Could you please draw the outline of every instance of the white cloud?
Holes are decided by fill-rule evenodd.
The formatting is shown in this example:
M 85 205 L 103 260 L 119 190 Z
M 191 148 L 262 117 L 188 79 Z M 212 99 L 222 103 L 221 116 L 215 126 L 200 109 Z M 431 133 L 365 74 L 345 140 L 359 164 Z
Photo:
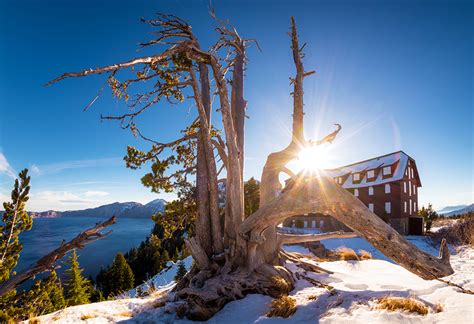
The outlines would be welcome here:
M 30 200 L 26 209 L 35 211 L 56 210 L 60 211 L 69 210 L 91 208 L 99 206 L 109 202 L 99 199 L 94 199 L 84 193 L 75 193 L 67 191 L 54 191 L 47 190 L 30 194 Z M 96 198 L 100 197 L 101 194 L 95 196 Z
M 43 165 L 37 165 L 33 164 L 31 167 L 36 173 L 44 175 L 45 174 L 53 174 L 61 172 L 65 170 L 83 168 L 100 167 L 104 167 L 119 166 L 123 164 L 123 158 L 101 158 L 103 159 L 79 160 L 74 160 L 55 163 Z
M 36 164 L 32 164 L 30 167 L 30 169 L 34 174 L 39 175 L 41 173 L 39 168 Z
M 103 197 L 109 195 L 109 193 L 104 191 L 86 191 L 84 194 L 85 197 Z
M 3 173 L 7 174 L 10 177 L 14 179 L 16 178 L 16 173 L 15 171 L 10 165 L 4 154 L 0 152 L 0 174 Z

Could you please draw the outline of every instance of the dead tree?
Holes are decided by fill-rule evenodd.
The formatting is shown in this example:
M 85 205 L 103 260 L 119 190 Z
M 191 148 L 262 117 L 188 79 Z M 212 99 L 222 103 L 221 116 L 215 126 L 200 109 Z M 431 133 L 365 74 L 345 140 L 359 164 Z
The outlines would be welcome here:
M 291 173 L 286 165 L 296 157 L 303 148 L 333 141 L 341 127 L 319 141 L 305 140 L 303 122 L 303 80 L 315 72 L 305 70 L 302 63 L 304 45 L 300 46 L 294 19 L 291 19 L 291 47 L 297 75 L 290 80 L 293 87 L 293 119 L 292 140 L 286 148 L 268 156 L 261 178 L 259 210 L 245 219 L 243 205 L 244 129 L 246 103 L 244 99 L 244 76 L 247 46 L 253 41 L 241 38 L 235 29 L 222 22 L 218 22 L 217 33 L 219 37 L 215 45 L 208 50 L 203 50 L 188 23 L 172 15 L 158 15 L 157 19 L 145 21 L 157 29 L 157 38 L 142 45 L 147 47 L 160 45 L 163 49 L 154 55 L 136 58 L 121 63 L 65 74 L 53 80 L 49 84 L 68 78 L 108 73 L 108 81 L 116 97 L 126 99 L 131 112 L 120 116 L 104 118 L 120 120 L 123 128 L 129 128 L 136 134 L 138 129 L 133 119 L 163 99 L 182 98 L 187 88 L 197 109 L 197 151 L 191 167 L 196 173 L 198 213 L 196 224 L 196 236 L 187 240 L 187 246 L 196 262 L 195 266 L 177 286 L 176 297 L 187 302 L 186 315 L 192 319 L 207 320 L 229 301 L 244 297 L 247 293 L 261 293 L 276 297 L 293 290 L 295 278 L 285 266 L 287 260 L 313 271 L 325 271 L 281 250 L 281 244 L 287 242 L 295 243 L 321 240 L 328 236 L 286 235 L 277 232 L 277 225 L 292 216 L 315 212 L 331 215 L 355 232 L 348 234 L 331 234 L 363 237 L 383 253 L 410 271 L 425 279 L 432 279 L 452 274 L 447 247 L 443 244 L 439 258 L 418 250 L 352 195 L 323 173 L 293 175 L 293 185 L 282 192 L 282 185 L 278 179 L 281 172 Z M 178 171 L 168 176 L 161 170 L 171 162 L 165 159 L 156 167 L 154 181 L 167 184 L 166 190 L 171 188 L 170 179 L 176 179 L 174 186 L 185 171 Z M 220 212 L 218 201 L 218 164 L 226 170 L 226 207 Z M 212 95 L 214 94 L 219 105 L 218 114 L 222 121 L 224 138 L 213 136 Z M 176 148 L 175 144 L 155 143 L 148 154 L 135 154 L 143 161 L 155 159 L 166 148 Z M 129 86 L 139 82 L 151 81 L 153 87 L 145 93 L 138 93 L 132 101 L 128 95 Z M 114 78 L 118 71 L 130 68 L 138 77 L 122 83 Z
M 32 278 L 41 273 L 53 270 L 57 261 L 64 257 L 66 253 L 74 249 L 81 249 L 88 244 L 103 238 L 112 233 L 111 230 L 105 233 L 101 233 L 101 230 L 115 223 L 116 219 L 115 216 L 113 216 L 106 221 L 97 223 L 94 227 L 87 229 L 80 233 L 74 238 L 67 242 L 62 242 L 60 246 L 48 254 L 39 259 L 37 262 L 25 270 L 17 274 L 0 284 L 0 297 L 11 291 L 29 279 Z

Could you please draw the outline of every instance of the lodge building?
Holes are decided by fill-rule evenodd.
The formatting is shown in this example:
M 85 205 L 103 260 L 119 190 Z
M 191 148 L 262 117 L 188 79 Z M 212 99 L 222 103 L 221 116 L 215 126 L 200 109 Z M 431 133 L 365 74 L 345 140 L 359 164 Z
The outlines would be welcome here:
M 402 151 L 396 152 L 355 163 L 338 168 L 324 171 L 337 183 L 357 197 L 373 212 L 402 234 L 410 234 L 419 235 L 423 234 L 423 219 L 417 216 L 418 207 L 418 188 L 422 187 L 415 160 Z M 290 218 L 284 222 L 284 226 L 293 227 L 315 227 L 325 231 L 344 228 L 346 227 L 327 215 L 310 214 Z

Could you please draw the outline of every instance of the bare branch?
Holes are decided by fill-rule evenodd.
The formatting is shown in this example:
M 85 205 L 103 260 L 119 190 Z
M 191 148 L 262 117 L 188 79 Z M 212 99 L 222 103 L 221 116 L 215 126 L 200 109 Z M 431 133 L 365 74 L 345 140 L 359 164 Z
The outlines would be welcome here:
M 52 270 L 56 262 L 66 255 L 66 253 L 75 248 L 81 249 L 88 244 L 103 238 L 110 234 L 112 231 L 105 233 L 99 232 L 103 229 L 115 223 L 117 217 L 113 216 L 111 218 L 101 223 L 97 223 L 95 226 L 84 231 L 68 242 L 66 243 L 63 242 L 59 247 L 40 259 L 33 265 L 26 270 L 17 274 L 4 282 L 0 286 L 0 296 L 4 295 L 18 286 L 27 280 L 43 272 Z
M 101 74 L 107 72 L 111 72 L 126 68 L 128 68 L 138 64 L 148 64 L 166 59 L 172 55 L 177 53 L 181 50 L 180 46 L 175 45 L 171 47 L 162 53 L 157 55 L 135 58 L 131 60 L 120 63 L 110 65 L 96 68 L 92 68 L 78 72 L 71 72 L 65 73 L 58 77 L 48 82 L 45 86 L 49 86 L 66 78 L 75 77 L 80 77 L 87 76 L 93 74 Z
M 358 237 L 357 233 L 351 232 L 337 231 L 335 232 L 331 232 L 316 234 L 295 234 L 277 233 L 278 236 L 282 244 L 291 244 L 298 243 L 313 242 L 317 242 L 323 240 L 337 238 L 341 239 L 342 238 L 351 238 Z

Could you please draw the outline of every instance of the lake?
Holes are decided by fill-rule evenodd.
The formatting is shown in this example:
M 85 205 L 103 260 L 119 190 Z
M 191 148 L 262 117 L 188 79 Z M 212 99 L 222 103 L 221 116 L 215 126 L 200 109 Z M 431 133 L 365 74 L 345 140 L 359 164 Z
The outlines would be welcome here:
M 113 231 L 110 235 L 100 240 L 91 243 L 83 249 L 77 250 L 80 265 L 84 270 L 83 274 L 87 277 L 92 275 L 94 279 L 101 267 L 109 265 L 118 252 L 126 253 L 131 248 L 139 245 L 150 233 L 153 227 L 154 223 L 151 219 L 145 218 L 118 218 L 115 223 L 102 231 L 105 232 L 109 230 Z M 31 230 L 20 235 L 20 241 L 23 245 L 23 250 L 20 256 L 19 263 L 15 270 L 18 272 L 28 267 L 39 259 L 59 246 L 63 239 L 68 241 L 78 235 L 81 231 L 94 226 L 97 222 L 104 221 L 104 218 L 86 217 L 60 217 L 58 218 L 37 218 L 33 220 L 33 226 Z M 64 259 L 56 263 L 62 267 L 57 271 L 61 274 L 67 267 L 64 263 L 70 254 L 69 252 Z

